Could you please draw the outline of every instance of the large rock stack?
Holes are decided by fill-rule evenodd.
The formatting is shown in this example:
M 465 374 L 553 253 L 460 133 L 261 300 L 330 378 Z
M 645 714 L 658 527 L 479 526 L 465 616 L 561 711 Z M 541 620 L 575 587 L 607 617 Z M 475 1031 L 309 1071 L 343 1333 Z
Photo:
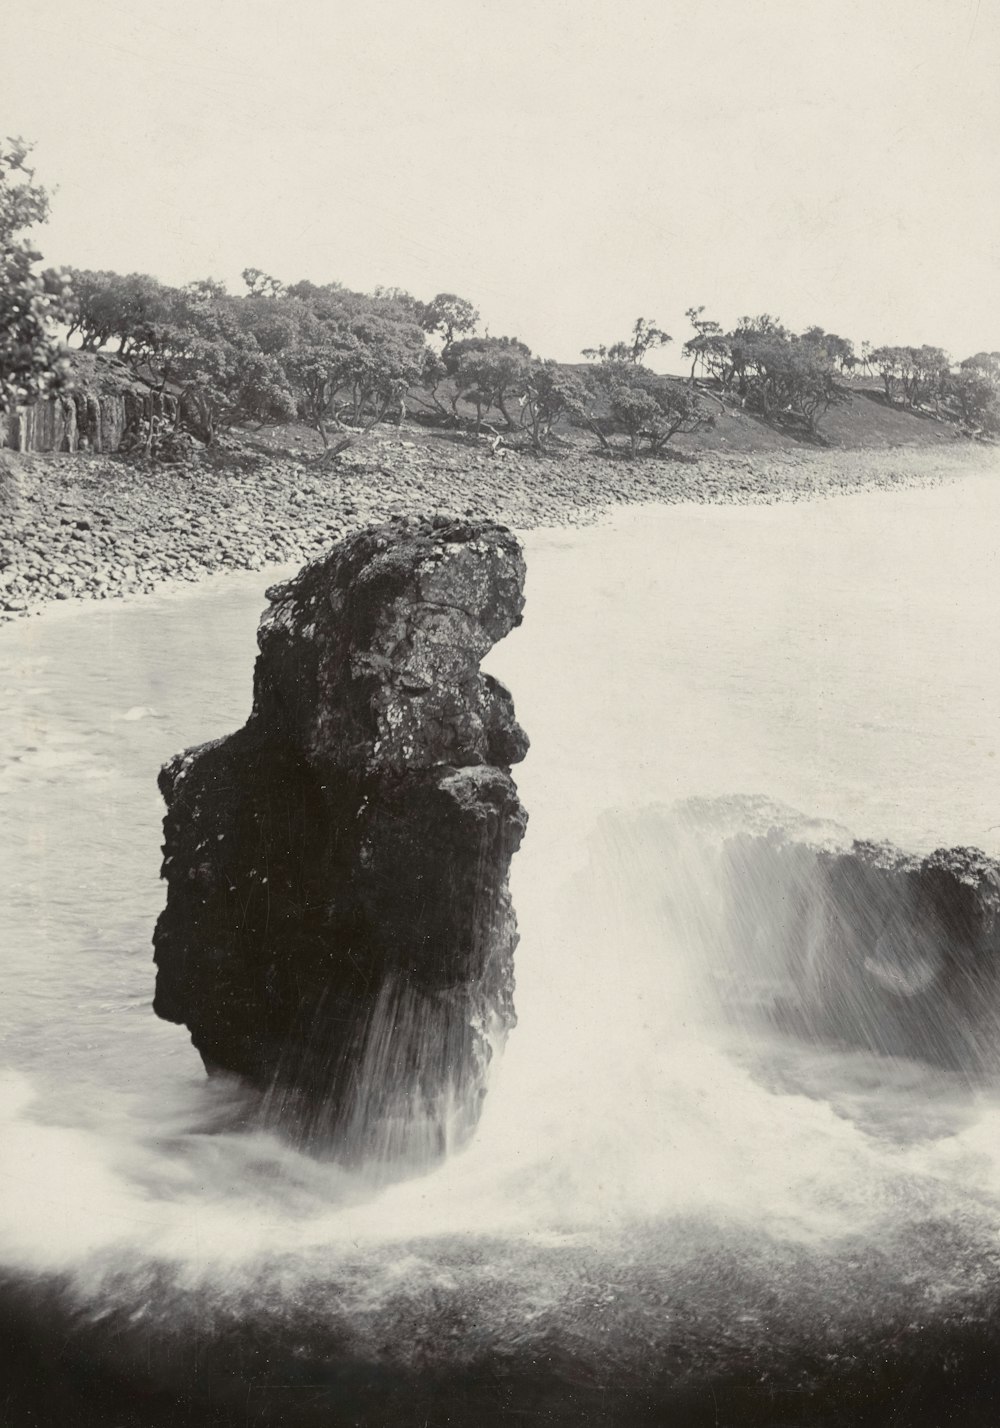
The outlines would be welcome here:
M 208 1069 L 234 1072 L 268 1091 L 283 1112 L 293 1103 L 303 1123 L 362 1155 L 438 1154 L 450 1138 L 466 1136 L 477 1118 L 492 1046 L 513 1024 L 513 955 L 517 932 L 506 879 L 527 820 L 509 771 L 528 749 L 507 689 L 479 670 L 480 659 L 522 618 L 524 563 L 514 535 L 495 523 L 410 519 L 359 532 L 272 591 L 260 628 L 253 711 L 243 730 L 178 756 L 162 770 L 168 902 L 156 928 L 156 1013 L 188 1027 Z

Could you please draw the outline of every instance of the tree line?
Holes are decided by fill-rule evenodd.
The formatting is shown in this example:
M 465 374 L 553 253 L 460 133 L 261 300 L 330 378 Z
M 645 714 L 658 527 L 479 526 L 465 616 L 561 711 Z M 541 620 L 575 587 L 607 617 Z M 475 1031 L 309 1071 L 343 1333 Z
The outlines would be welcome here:
M 857 353 L 851 340 L 814 325 L 797 336 L 768 314 L 742 318 L 731 332 L 726 332 L 699 307 L 687 310 L 694 334 L 683 345 L 693 382 L 701 372 L 721 391 L 739 396 L 741 403 L 765 417 L 799 423 L 815 435 L 823 415 L 846 395 L 843 376 L 858 374 L 881 377 L 885 403 L 915 411 L 931 408 L 935 415 L 957 420 L 969 434 L 1000 436 L 1000 354 L 980 352 L 954 365 L 945 350 L 934 346 L 877 346 L 865 341 Z
M 78 269 L 40 270 L 41 257 L 25 236 L 47 216 L 48 199 L 29 168 L 27 144 L 0 142 L 0 412 L 28 403 L 63 386 L 70 377 L 66 354 L 54 334 L 61 323 L 69 342 L 87 352 L 114 351 L 149 391 L 147 450 L 170 410 L 198 439 L 211 444 L 218 430 L 239 423 L 276 424 L 303 419 L 334 452 L 361 430 L 409 410 L 442 425 L 474 424 L 476 432 L 522 431 L 538 452 L 549 448 L 560 420 L 590 429 L 604 449 L 659 455 L 676 435 L 711 426 L 719 409 L 735 403 L 766 421 L 818 437 L 823 416 L 849 393 L 844 379 L 858 372 L 881 379 L 885 402 L 954 419 L 971 433 L 1000 436 L 1000 354 L 982 352 L 954 366 L 939 347 L 861 347 L 816 325 L 797 335 L 769 314 L 743 318 L 728 332 L 699 306 L 688 309 L 691 331 L 681 346 L 685 377 L 659 377 L 645 364 L 649 353 L 674 341 L 652 319 L 638 318 L 627 338 L 584 350 L 585 365 L 574 367 L 537 357 L 518 337 L 482 335 L 474 303 L 452 292 L 425 301 L 395 287 L 359 294 L 338 283 L 283 282 L 254 267 L 244 270 L 244 292 L 234 295 L 213 278 L 173 287 L 147 275 Z

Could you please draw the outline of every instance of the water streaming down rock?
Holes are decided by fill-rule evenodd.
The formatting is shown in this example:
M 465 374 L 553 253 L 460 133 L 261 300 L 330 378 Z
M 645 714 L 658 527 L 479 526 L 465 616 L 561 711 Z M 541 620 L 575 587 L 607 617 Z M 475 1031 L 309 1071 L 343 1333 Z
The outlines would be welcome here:
M 524 563 L 514 535 L 500 525 L 435 519 L 398 521 L 356 534 L 273 590 L 259 630 L 253 713 L 242 731 L 176 757 L 163 771 L 168 902 L 155 931 L 158 1015 L 187 1025 L 208 1069 L 234 1072 L 268 1091 L 268 1112 L 285 1119 L 290 1113 L 313 1134 L 336 1135 L 344 1155 L 425 1163 L 468 1135 L 477 1120 L 492 1048 L 513 1024 L 513 953 L 517 938 L 506 874 L 527 820 L 508 770 L 528 748 L 506 688 L 479 670 L 480 658 L 522 618 Z
M 747 1017 L 752 1006 L 779 1029 L 802 1037 L 833 1039 L 882 1054 L 917 1058 L 970 1073 L 997 1070 L 1000 1044 L 1000 863 L 974 847 L 940 848 L 923 857 L 909 854 L 890 843 L 858 840 L 760 798 L 756 800 L 696 801 L 683 809 L 674 826 L 687 854 L 673 850 L 689 870 L 680 896 L 676 867 L 670 872 L 668 899 L 688 930 L 696 928 L 718 998 L 729 1013 Z

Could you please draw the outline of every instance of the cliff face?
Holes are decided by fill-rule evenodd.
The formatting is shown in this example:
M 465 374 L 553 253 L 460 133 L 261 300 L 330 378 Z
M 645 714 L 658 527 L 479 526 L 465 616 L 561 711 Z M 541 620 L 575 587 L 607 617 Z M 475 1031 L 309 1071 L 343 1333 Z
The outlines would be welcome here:
M 71 389 L 0 417 L 0 446 L 27 453 L 82 452 L 98 454 L 115 453 L 135 439 L 141 439 L 147 432 L 151 408 L 160 420 L 171 424 L 177 418 L 179 395 L 176 391 L 154 392 L 149 382 L 141 380 L 128 362 L 115 353 L 74 351 L 70 356 Z
M 113 393 L 76 390 L 62 396 L 44 400 L 10 414 L 7 419 L 2 445 L 24 452 L 75 452 L 113 453 L 120 449 L 127 433 L 138 432 L 148 419 L 150 393 L 137 389 Z
M 271 603 L 260 624 L 253 713 L 242 731 L 179 756 L 164 768 L 166 907 L 156 927 L 156 1014 L 187 1026 L 208 1068 L 237 1073 L 269 1091 L 279 1109 L 294 1101 L 307 1124 L 360 1153 L 388 1156 L 439 1151 L 448 1137 L 467 1135 L 477 1116 L 492 1044 L 513 1024 L 513 955 L 517 933 L 506 878 L 527 821 L 508 769 L 528 748 L 506 689 L 478 669 L 481 658 L 522 618 L 524 565 L 517 542 L 503 526 L 436 520 L 403 520 L 360 532 L 268 594 Z

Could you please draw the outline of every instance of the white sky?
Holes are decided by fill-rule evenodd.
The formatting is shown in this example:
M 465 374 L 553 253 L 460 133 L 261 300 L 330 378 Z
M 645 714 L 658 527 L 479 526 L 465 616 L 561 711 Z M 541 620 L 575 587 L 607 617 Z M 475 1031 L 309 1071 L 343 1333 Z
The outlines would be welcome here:
M 682 342 L 686 307 L 702 303 L 727 326 L 743 313 L 772 312 L 797 330 L 815 322 L 856 340 L 943 344 L 957 357 L 1000 345 L 1000 0 L 379 0 L 35 0 L 6 13 L 0 129 L 35 140 L 37 177 L 57 193 L 42 244 L 48 262 L 149 272 L 172 283 L 212 274 L 240 292 L 240 270 L 252 264 L 283 278 L 401 286 L 424 298 L 446 289 L 473 298 L 493 332 L 519 335 L 541 354 L 572 360 L 583 346 L 622 336 L 639 313 L 656 319 Z

